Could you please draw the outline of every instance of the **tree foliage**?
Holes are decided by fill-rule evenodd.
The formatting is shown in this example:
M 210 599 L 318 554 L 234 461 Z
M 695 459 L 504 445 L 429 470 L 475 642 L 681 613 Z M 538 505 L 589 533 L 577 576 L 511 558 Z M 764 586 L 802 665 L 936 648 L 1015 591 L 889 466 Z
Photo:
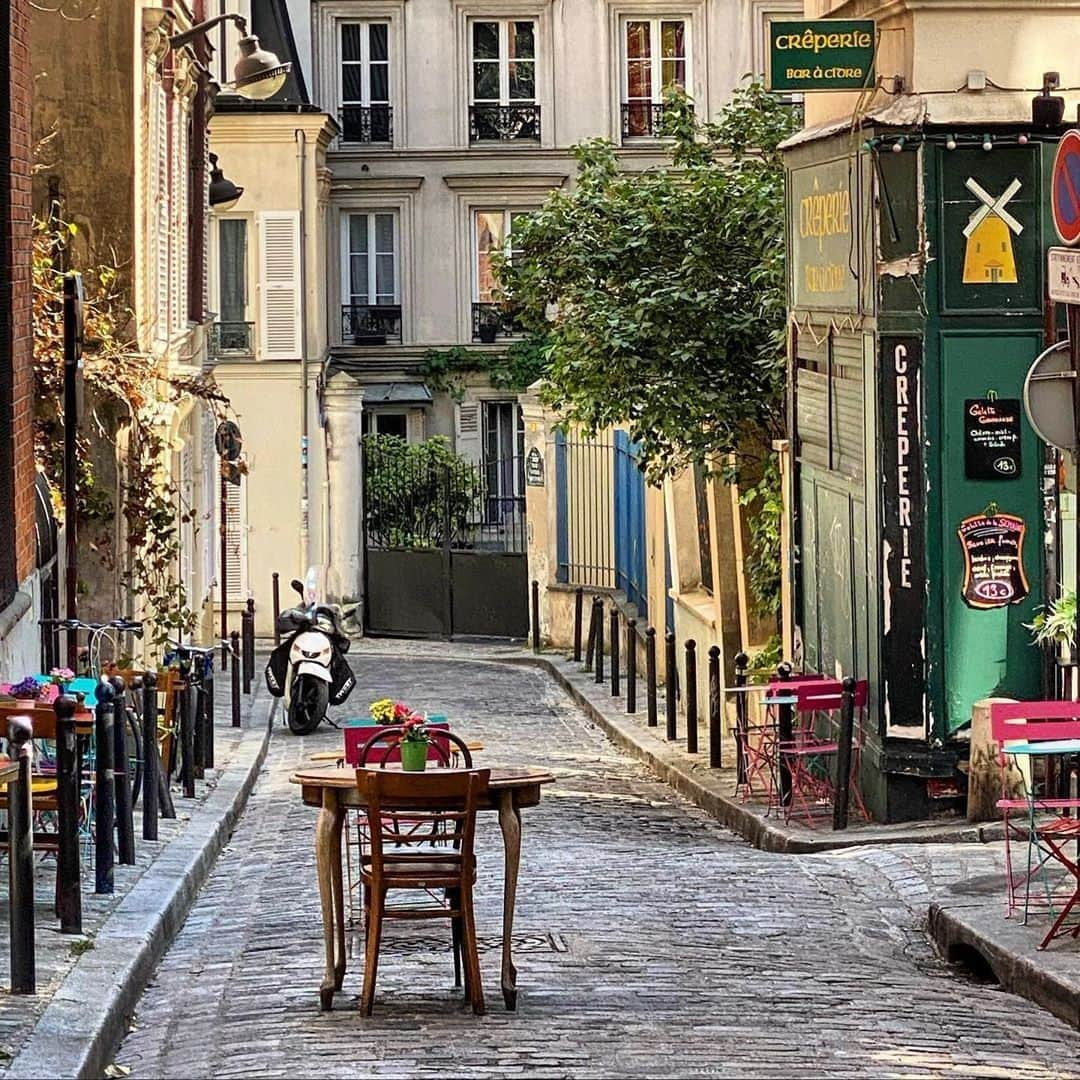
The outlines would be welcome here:
M 547 340 L 546 397 L 564 418 L 593 432 L 611 424 L 624 424 L 641 447 L 641 464 L 652 480 L 675 474 L 694 461 L 712 466 L 732 455 L 745 459 L 783 429 L 785 310 L 784 271 L 784 174 L 777 146 L 796 126 L 796 118 L 757 84 L 738 91 L 714 124 L 698 123 L 688 98 L 671 95 L 664 130 L 672 140 L 672 166 L 635 174 L 621 171 L 612 144 L 596 139 L 574 148 L 580 172 L 574 189 L 555 193 L 515 231 L 515 259 L 500 261 L 499 275 L 518 321 Z
M 228 400 L 206 378 L 171 379 L 164 376 L 155 358 L 139 351 L 129 334 L 133 316 L 126 304 L 118 266 L 104 263 L 81 267 L 85 289 L 83 374 L 88 415 L 81 421 L 78 436 L 77 512 L 81 536 L 108 567 L 116 571 L 131 605 L 123 615 L 143 611 L 151 624 L 150 640 L 158 645 L 193 628 L 195 620 L 178 571 L 181 524 L 193 522 L 193 508 L 181 505 L 181 495 L 168 473 L 170 423 L 185 398 L 203 401 L 219 418 L 228 410 Z M 35 219 L 32 263 L 35 399 L 35 455 L 57 498 L 63 487 L 63 277 L 59 254 L 74 247 L 75 226 Z M 95 474 L 90 440 L 106 440 L 118 463 L 118 483 Z M 118 515 L 123 521 L 123 551 L 113 550 Z M 58 503 L 64 515 L 73 510 Z

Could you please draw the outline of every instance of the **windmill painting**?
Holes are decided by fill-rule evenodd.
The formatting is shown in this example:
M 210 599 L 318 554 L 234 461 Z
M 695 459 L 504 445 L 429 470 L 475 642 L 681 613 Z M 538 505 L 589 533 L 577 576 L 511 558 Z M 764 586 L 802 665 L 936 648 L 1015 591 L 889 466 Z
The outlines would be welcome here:
M 1015 284 L 1018 280 L 1013 245 L 1013 234 L 1020 236 L 1024 227 L 1006 208 L 1007 203 L 1016 195 L 1022 185 L 1020 179 L 1013 179 L 1002 194 L 995 199 L 977 181 L 969 177 L 964 184 L 981 203 L 972 213 L 963 231 L 966 241 L 962 281 L 966 284 Z

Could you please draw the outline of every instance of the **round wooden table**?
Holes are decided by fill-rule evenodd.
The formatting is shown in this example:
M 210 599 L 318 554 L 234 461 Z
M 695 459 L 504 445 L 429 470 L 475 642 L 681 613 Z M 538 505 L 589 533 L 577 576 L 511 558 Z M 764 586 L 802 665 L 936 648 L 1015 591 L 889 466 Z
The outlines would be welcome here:
M 290 777 L 290 782 L 300 786 L 304 804 L 320 808 L 316 829 L 315 847 L 323 926 L 326 966 L 320 990 L 320 1004 L 323 1011 L 332 1008 L 333 994 L 342 988 L 346 967 L 344 890 L 343 885 L 341 836 L 347 809 L 363 809 L 354 768 L 331 766 L 300 769 Z M 542 785 L 555 781 L 551 774 L 543 771 L 491 768 L 488 797 L 478 805 L 479 811 L 497 811 L 504 844 L 504 883 L 501 986 L 507 1010 L 516 1009 L 516 971 L 512 957 L 512 934 L 521 846 L 520 809 L 539 805 Z

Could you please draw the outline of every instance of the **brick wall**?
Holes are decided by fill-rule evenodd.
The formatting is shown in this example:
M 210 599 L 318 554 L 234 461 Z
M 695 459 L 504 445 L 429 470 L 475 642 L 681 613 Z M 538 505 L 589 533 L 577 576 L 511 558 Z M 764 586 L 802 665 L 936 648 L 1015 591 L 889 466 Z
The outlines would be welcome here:
M 33 571 L 36 558 L 32 413 L 33 393 L 31 305 L 31 148 L 30 133 L 32 82 L 29 50 L 30 10 L 28 0 L 9 0 L 9 86 L 10 116 L 4 119 L 10 130 L 11 178 L 9 213 L 10 241 L 9 245 L 12 300 L 12 430 L 14 466 L 15 544 L 17 578 L 21 582 Z

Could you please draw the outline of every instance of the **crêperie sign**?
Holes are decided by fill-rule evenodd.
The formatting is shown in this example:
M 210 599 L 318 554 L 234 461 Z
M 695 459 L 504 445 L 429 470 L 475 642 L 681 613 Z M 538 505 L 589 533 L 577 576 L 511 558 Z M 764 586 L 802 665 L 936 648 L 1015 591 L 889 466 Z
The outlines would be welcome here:
M 795 92 L 863 89 L 875 85 L 876 32 L 874 20 L 848 20 L 827 19 L 823 20 L 770 21 L 770 58 L 767 89 L 777 92 Z

